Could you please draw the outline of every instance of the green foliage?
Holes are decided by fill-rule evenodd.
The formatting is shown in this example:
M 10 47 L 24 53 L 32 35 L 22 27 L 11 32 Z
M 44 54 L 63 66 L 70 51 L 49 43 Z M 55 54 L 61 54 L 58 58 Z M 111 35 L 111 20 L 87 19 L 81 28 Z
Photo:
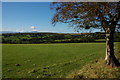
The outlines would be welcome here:
M 50 34 L 36 33 L 38 34 L 30 33 L 26 34 L 22 33 L 20 34 L 4 34 L 0 37 L 2 37 L 2 43 L 10 43 L 23 44 L 38 43 L 71 43 L 78 42 L 76 43 L 83 42 L 105 42 L 105 33 L 89 33 L 85 34 L 87 33 L 81 34 L 58 34 L 54 33 Z M 119 38 L 120 33 L 115 33 L 114 40 L 116 41 L 120 41 L 120 36 Z

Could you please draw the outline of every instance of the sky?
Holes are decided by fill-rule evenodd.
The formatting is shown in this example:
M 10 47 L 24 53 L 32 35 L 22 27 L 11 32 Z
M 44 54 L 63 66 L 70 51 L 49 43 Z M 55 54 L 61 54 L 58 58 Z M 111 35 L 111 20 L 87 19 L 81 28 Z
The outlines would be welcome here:
M 1 0 L 4 2 L 29 2 L 27 1 L 31 2 L 35 1 L 33 2 L 54 2 L 52 1 L 57 2 L 55 1 L 60 2 L 73 2 L 77 1 L 80 2 L 78 1 L 83 2 L 118 2 L 120 0 Z
M 55 26 L 52 25 L 51 20 L 54 15 L 55 12 L 54 11 L 50 9 L 50 6 L 51 2 L 2 2 L 2 30 L 0 27 L 0 31 L 5 31 L 22 32 L 30 32 L 32 31 L 47 32 L 64 33 L 77 33 L 74 29 L 74 28 L 68 26 L 67 24 L 63 23 L 59 23 Z M 80 34 L 82 32 L 83 33 L 88 31 L 83 30 L 81 31 L 80 30 Z M 94 30 L 95 32 L 99 30 Z
M 55 26 L 54 27 L 51 23 L 51 20 L 54 14 L 54 11 L 50 9 L 50 4 L 52 3 L 48 2 L 3 2 L 2 5 L 2 31 L 11 31 L 24 32 L 28 32 L 33 31 L 33 25 L 36 29 L 35 30 L 42 32 L 50 32 L 67 33 L 73 33 L 76 31 L 73 28 L 69 27 L 68 26 L 68 25 L 63 23 L 61 24 L 59 23 Z
M 2 2 L 0 2 L 0 30 L 2 30 Z

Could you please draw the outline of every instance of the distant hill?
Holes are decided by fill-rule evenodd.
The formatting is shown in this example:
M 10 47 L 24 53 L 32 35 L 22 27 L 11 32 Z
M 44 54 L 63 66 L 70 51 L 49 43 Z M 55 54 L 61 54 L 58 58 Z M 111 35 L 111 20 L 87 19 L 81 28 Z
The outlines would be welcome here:
M 27 33 L 32 33 L 30 34 L 34 33 L 32 34 L 37 33 L 46 33 L 51 34 L 53 32 L 39 32 L 35 31 L 31 32 L 20 32 L 8 31 L 0 31 L 0 34 L 4 34 L 13 33 L 24 33 L 22 34 Z
M 0 31 L 0 34 L 4 33 L 2 34 L 7 33 L 18 33 L 18 32 L 6 31 Z

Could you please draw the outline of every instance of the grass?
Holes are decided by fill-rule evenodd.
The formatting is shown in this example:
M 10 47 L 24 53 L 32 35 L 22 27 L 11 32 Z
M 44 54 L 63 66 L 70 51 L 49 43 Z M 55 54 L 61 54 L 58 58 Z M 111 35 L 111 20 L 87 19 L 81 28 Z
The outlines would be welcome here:
M 104 39 L 96 39 L 98 40 L 94 40 L 97 41 L 107 41 Z
M 88 78 L 97 78 L 95 79 L 101 78 L 106 80 L 111 78 L 112 79 L 116 79 L 116 80 L 120 79 L 120 67 L 111 68 L 110 66 L 106 66 L 105 62 L 104 61 L 104 56 L 103 58 L 94 60 L 95 61 L 91 61 L 89 64 L 85 65 L 81 70 L 81 68 L 78 70 L 74 71 L 70 74 L 68 74 L 67 78 L 77 78 L 81 79 Z M 120 63 L 120 51 L 118 47 L 119 46 L 114 46 L 116 47 L 115 50 L 115 54 L 117 58 L 119 61 Z
M 3 73 L 2 77 L 5 78 L 64 78 L 74 71 L 80 69 L 82 69 L 83 66 L 87 64 L 91 61 L 93 61 L 102 57 L 105 55 L 105 43 L 65 43 L 63 44 L 3 44 L 2 47 L 3 59 L 3 63 L 2 67 L 3 69 Z
M 92 62 L 90 63 L 92 64 L 88 64 L 86 65 L 81 69 L 77 70 L 68 75 L 67 78 L 77 78 L 81 79 L 86 78 L 100 78 L 104 79 L 113 78 L 120 78 L 120 67 L 116 68 L 112 68 L 105 65 L 104 63 L 104 59 L 103 58 Z

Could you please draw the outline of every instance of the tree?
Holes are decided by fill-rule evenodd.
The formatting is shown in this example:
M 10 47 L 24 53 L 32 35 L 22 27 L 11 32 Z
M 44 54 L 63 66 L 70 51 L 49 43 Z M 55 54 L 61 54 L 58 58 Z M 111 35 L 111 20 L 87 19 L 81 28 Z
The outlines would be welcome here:
M 119 63 L 114 54 L 114 35 L 115 31 L 120 29 L 119 23 L 120 21 L 120 2 L 53 2 L 51 5 L 51 7 L 54 11 L 55 9 L 55 14 L 52 19 L 52 24 L 54 24 L 54 25 L 59 22 L 62 23 L 68 23 L 69 25 L 74 27 L 78 29 L 79 30 L 84 28 L 85 29 L 95 28 L 104 30 L 106 34 L 106 55 L 105 60 L 107 65 L 114 67 L 120 66 L 119 65 Z

